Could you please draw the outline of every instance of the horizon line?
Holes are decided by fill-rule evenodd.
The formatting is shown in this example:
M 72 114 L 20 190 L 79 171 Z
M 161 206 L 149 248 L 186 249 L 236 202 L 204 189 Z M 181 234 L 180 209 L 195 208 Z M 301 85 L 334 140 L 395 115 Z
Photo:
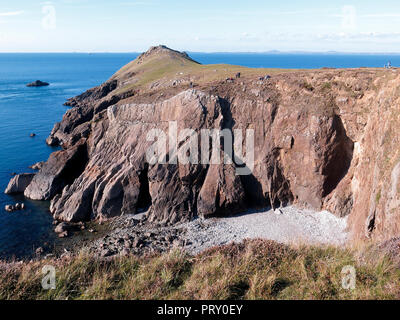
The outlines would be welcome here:
M 258 51 L 189 51 L 183 50 L 180 52 L 185 52 L 189 54 L 242 54 L 333 54 L 351 54 L 374 55 L 400 55 L 400 52 L 386 52 L 350 51 L 334 51 L 330 50 L 326 51 L 310 51 L 298 50 L 282 51 L 278 50 Z M 3 51 L 5 52 L 0 52 L 0 54 L 140 54 L 147 51 Z

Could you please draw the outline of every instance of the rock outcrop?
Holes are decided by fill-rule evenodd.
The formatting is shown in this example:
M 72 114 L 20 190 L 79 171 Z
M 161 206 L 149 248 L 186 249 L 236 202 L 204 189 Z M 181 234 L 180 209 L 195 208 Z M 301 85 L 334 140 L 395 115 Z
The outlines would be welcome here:
M 62 191 L 64 187 L 72 183 L 84 170 L 87 160 L 87 148 L 85 140 L 81 140 L 75 145 L 67 150 L 63 150 L 52 153 L 49 159 L 40 170 L 33 178 L 31 182 L 25 190 L 23 195 L 33 200 L 49 200 Z
M 30 173 L 26 173 L 24 174 L 19 174 L 13 177 L 10 181 L 5 191 L 5 194 L 13 194 L 24 193 L 25 190 L 31 182 L 35 175 L 35 174 Z
M 116 80 L 111 80 L 100 86 L 95 88 L 94 88 L 75 98 L 70 99 L 66 104 L 68 106 L 72 106 L 73 108 L 67 111 L 60 123 L 56 123 L 50 135 L 46 140 L 46 143 L 51 146 L 62 145 L 67 148 L 83 138 L 87 138 L 90 131 L 90 122 L 100 113 L 110 106 L 115 104 L 121 100 L 134 95 L 136 93 L 130 91 L 118 94 L 119 93 L 114 94 L 118 81 Z
M 339 216 L 349 216 L 349 227 L 357 238 L 392 236 L 400 231 L 400 196 L 398 189 L 400 172 L 398 143 L 400 139 L 398 132 L 400 96 L 397 89 L 400 84 L 400 73 L 396 70 L 357 69 L 353 70 L 268 71 L 269 77 L 264 77 L 267 71 L 227 66 L 222 70 L 201 66 L 183 54 L 164 47 L 155 47 L 120 70 L 106 83 L 68 101 L 70 108 L 60 123 L 56 124 L 47 142 L 52 145 L 59 144 L 64 149 L 52 154 L 25 190 L 26 197 L 39 200 L 51 200 L 51 211 L 56 219 L 71 222 L 108 218 L 149 208 L 149 221 L 172 222 L 188 220 L 197 215 L 210 216 L 233 214 L 250 208 L 291 204 L 318 209 L 327 209 Z M 174 162 L 173 153 L 165 151 L 161 162 L 150 163 L 146 154 L 155 143 L 147 135 L 154 129 L 164 132 L 168 138 L 171 122 L 175 124 L 178 133 L 190 128 L 190 134 L 178 139 L 177 154 L 192 156 L 194 152 L 188 148 L 189 140 L 200 147 L 201 131 L 214 129 L 231 131 L 240 130 L 246 137 L 246 130 L 254 130 L 254 160 L 251 164 L 239 157 L 241 149 L 246 150 L 246 138 L 242 144 L 224 139 L 220 141 L 222 158 L 226 146 L 233 147 L 235 156 L 231 162 L 218 164 Z M 237 169 L 244 166 L 252 172 L 248 175 L 237 175 Z M 229 71 L 232 81 L 225 81 Z M 173 144 L 168 143 L 168 150 L 173 150 Z M 240 78 L 233 78 L 240 71 Z M 200 152 L 199 156 L 211 156 Z
M 42 80 L 37 80 L 31 83 L 27 84 L 27 87 L 38 87 L 49 86 L 49 83 L 41 81 Z

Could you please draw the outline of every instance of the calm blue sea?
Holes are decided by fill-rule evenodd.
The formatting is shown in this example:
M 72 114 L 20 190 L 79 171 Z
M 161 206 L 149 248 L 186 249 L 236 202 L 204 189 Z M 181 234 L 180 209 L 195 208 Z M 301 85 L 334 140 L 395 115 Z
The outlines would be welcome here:
M 30 172 L 28 167 L 38 161 L 46 160 L 51 152 L 55 150 L 45 145 L 45 141 L 55 122 L 60 121 L 67 108 L 62 105 L 67 99 L 103 82 L 121 67 L 137 57 L 137 53 L 125 54 L 74 54 L 0 54 L 0 258 L 25 257 L 29 256 L 35 248 L 45 245 L 50 246 L 54 243 L 55 237 L 52 231 L 52 219 L 48 211 L 48 203 L 29 201 L 20 197 L 11 197 L 3 194 L 12 173 Z M 356 67 L 381 67 L 390 60 L 394 66 L 400 66 L 400 55 L 354 55 L 332 54 L 255 54 L 247 53 L 237 54 L 217 53 L 213 54 L 197 53 L 190 53 L 193 59 L 205 64 L 225 63 L 253 67 L 287 68 Z M 4 210 L 4 205 L 23 201 L 27 204 L 27 211 L 8 213 Z M 27 88 L 25 84 L 38 79 L 51 83 L 50 87 L 34 88 Z M 36 138 L 29 138 L 30 133 L 36 133 Z
M 62 105 L 67 98 L 77 95 L 90 88 L 100 84 L 109 78 L 114 72 L 137 56 L 136 54 L 0 54 L 0 258 L 16 256 L 20 257 L 29 256 L 35 248 L 46 243 L 50 247 L 55 239 L 52 229 L 52 220 L 48 210 L 48 203 L 36 202 L 8 196 L 3 193 L 13 172 L 30 172 L 28 167 L 38 161 L 46 160 L 53 149 L 46 145 L 45 141 L 55 122 L 60 121 L 67 108 Z M 11 213 L 5 212 L 4 205 L 24 201 L 28 210 Z M 38 79 L 51 83 L 50 87 L 32 88 L 27 88 L 26 84 Z M 30 133 L 37 133 L 36 138 L 29 138 Z
M 327 67 L 334 68 L 347 68 L 370 67 L 382 67 L 390 61 L 393 66 L 400 66 L 400 54 L 363 54 L 315 53 L 300 54 L 300 53 L 223 53 L 188 53 L 192 58 L 204 64 L 212 64 L 225 63 L 250 67 L 255 68 L 272 68 L 295 69 L 310 69 Z

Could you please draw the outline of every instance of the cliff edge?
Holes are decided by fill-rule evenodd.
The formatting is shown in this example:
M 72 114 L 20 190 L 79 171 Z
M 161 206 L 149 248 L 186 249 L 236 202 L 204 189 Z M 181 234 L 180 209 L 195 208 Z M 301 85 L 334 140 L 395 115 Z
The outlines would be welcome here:
M 299 71 L 294 70 L 254 69 L 225 65 L 201 65 L 183 53 L 161 46 L 152 48 L 124 67 L 102 85 L 67 101 L 71 108 L 55 126 L 46 142 L 51 145 L 61 145 L 63 150 L 53 153 L 26 189 L 25 197 L 38 200 L 51 200 L 51 211 L 56 219 L 73 222 L 94 219 L 105 219 L 127 213 L 134 213 L 149 207 L 149 220 L 173 223 L 190 219 L 196 215 L 209 216 L 233 214 L 252 208 L 292 204 L 317 209 L 326 209 L 339 216 L 349 216 L 349 225 L 355 238 L 395 236 L 399 231 L 399 189 L 400 157 L 398 143 L 400 72 L 395 69 L 339 69 Z M 169 133 L 171 121 L 179 132 L 187 128 L 199 138 L 203 130 L 254 131 L 254 156 L 251 175 L 237 175 L 237 170 L 241 165 L 236 160 L 220 164 L 171 163 L 166 153 L 164 163 L 149 164 L 146 154 L 153 143 L 148 141 L 148 133 L 154 129 Z M 235 153 L 240 153 L 238 148 L 246 149 L 245 138 L 242 144 L 231 143 Z M 178 151 L 187 152 L 185 140 L 178 143 Z

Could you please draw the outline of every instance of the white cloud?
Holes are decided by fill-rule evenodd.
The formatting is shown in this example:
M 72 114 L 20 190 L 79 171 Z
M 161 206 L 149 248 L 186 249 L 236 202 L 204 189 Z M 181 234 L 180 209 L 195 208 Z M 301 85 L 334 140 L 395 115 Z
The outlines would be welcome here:
M 0 12 L 0 17 L 16 16 L 20 15 L 24 13 L 24 11 L 14 11 L 12 12 Z

